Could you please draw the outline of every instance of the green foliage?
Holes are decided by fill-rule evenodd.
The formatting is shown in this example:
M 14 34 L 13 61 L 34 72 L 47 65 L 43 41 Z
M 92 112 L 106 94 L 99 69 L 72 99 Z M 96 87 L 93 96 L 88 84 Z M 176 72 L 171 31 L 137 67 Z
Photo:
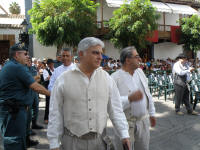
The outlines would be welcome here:
M 33 5 L 33 8 L 29 12 L 30 17 L 30 21 L 32 25 L 32 29 L 28 32 L 35 34 L 37 39 L 41 44 L 46 46 L 50 46 L 55 45 L 53 46 L 62 47 L 64 43 L 70 46 L 76 47 L 79 41 L 83 38 L 87 36 L 92 36 L 95 31 L 96 27 L 96 21 L 95 23 L 96 15 L 96 10 L 97 4 L 90 0 L 57 0 L 36 0 Z
M 15 2 L 12 2 L 9 7 L 9 10 L 11 14 L 20 14 L 21 10 L 19 4 Z
M 109 22 L 109 26 L 111 31 L 111 40 L 114 44 L 116 47 L 121 48 L 128 46 L 133 45 L 139 50 L 140 50 L 146 47 L 146 46 L 149 42 L 146 39 L 148 34 L 149 35 L 157 28 L 157 24 L 156 21 L 159 17 L 151 3 L 150 0 L 134 0 L 129 3 L 131 4 L 125 4 L 125 3 L 118 9 L 114 11 L 113 16 L 110 20 Z
M 180 20 L 181 28 L 181 43 L 185 44 L 183 45 L 185 46 L 183 46 L 185 50 L 191 50 L 196 52 L 196 51 L 200 50 L 200 17 L 196 16 L 198 15 L 193 15 L 192 17 L 188 18 L 183 18 Z

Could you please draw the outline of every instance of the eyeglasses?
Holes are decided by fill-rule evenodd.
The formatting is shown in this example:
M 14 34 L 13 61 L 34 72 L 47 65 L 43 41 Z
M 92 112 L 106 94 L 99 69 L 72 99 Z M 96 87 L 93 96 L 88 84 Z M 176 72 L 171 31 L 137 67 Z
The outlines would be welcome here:
M 62 57 L 69 57 L 69 55 L 62 55 Z

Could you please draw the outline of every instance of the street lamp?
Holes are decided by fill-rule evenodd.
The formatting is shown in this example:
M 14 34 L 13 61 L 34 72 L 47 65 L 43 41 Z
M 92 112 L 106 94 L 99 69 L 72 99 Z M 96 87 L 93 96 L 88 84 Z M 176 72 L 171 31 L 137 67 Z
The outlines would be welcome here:
M 22 30 L 20 30 L 19 39 L 20 43 L 24 44 L 28 49 L 29 41 L 29 37 L 27 28 L 28 24 L 25 18 L 22 23 L 20 25 L 22 26 Z

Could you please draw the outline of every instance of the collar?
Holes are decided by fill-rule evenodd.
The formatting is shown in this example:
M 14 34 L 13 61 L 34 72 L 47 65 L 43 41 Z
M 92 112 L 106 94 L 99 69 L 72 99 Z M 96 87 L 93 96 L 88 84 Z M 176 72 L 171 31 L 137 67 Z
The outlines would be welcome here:
M 13 62 L 16 64 L 20 63 L 16 60 L 17 59 L 12 58 L 9 60 Z
M 73 65 L 76 66 L 71 70 L 74 71 L 80 72 L 84 74 L 80 69 L 78 65 L 78 64 Z M 103 69 L 101 68 L 103 67 L 97 67 L 99 68 L 95 69 L 93 73 L 91 74 L 93 74 Z

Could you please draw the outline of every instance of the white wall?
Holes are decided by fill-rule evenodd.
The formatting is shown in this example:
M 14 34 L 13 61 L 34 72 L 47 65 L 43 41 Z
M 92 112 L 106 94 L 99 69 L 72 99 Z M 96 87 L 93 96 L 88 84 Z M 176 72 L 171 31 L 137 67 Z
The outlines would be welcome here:
M 56 57 L 57 48 L 55 47 L 47 47 L 43 46 L 39 43 L 35 37 L 35 34 L 33 37 L 33 57 L 44 59 L 42 58 L 50 58 L 55 59 Z
M 113 16 L 113 12 L 116 8 L 117 9 L 119 8 L 112 7 L 108 7 L 107 2 L 106 4 L 106 0 L 104 0 L 103 3 L 103 20 L 107 20 L 107 21 Z M 102 12 L 101 14 L 102 9 L 101 11 L 102 7 L 101 9 L 101 2 L 98 0 L 97 1 L 100 5 L 100 7 L 97 8 L 97 21 L 101 21 L 102 15 L 101 17 Z
M 165 42 L 165 43 L 154 44 L 154 58 L 157 59 L 165 59 L 169 58 L 174 59 L 181 53 L 183 52 L 183 50 L 182 45 L 178 45 L 174 43 L 169 42 Z
M 166 59 L 168 58 L 175 59 L 179 54 L 183 52 L 183 50 L 182 45 L 178 45 L 174 43 L 169 42 L 165 42 L 165 43 L 154 44 L 154 58 L 157 59 Z M 113 44 L 112 43 L 108 41 L 104 41 L 105 45 L 105 55 L 106 55 L 115 59 L 119 59 L 120 55 L 120 53 L 119 49 L 115 48 Z M 200 59 L 200 53 L 199 51 L 198 56 Z
M 199 59 L 200 61 L 200 50 L 198 51 L 197 52 L 197 56 Z
M 0 34 L 6 34 L 10 35 L 8 34 L 13 35 L 14 33 L 15 37 L 15 42 L 18 43 L 19 41 L 19 37 L 20 29 L 0 29 Z
M 165 17 L 165 21 L 166 23 L 164 24 L 169 25 L 174 25 L 178 26 L 179 24 L 180 23 L 176 21 L 179 21 L 179 14 L 172 14 L 166 13 Z
M 165 13 L 165 25 L 179 25 L 179 23 L 177 22 L 179 19 L 179 14 L 177 14 Z M 160 17 L 157 21 L 158 24 L 164 24 L 164 17 L 163 13 L 160 12 L 156 12 L 160 15 Z
M 115 48 L 113 44 L 112 43 L 108 41 L 104 41 L 105 47 L 105 55 L 106 55 L 115 59 L 119 59 L 120 55 L 119 49 Z

